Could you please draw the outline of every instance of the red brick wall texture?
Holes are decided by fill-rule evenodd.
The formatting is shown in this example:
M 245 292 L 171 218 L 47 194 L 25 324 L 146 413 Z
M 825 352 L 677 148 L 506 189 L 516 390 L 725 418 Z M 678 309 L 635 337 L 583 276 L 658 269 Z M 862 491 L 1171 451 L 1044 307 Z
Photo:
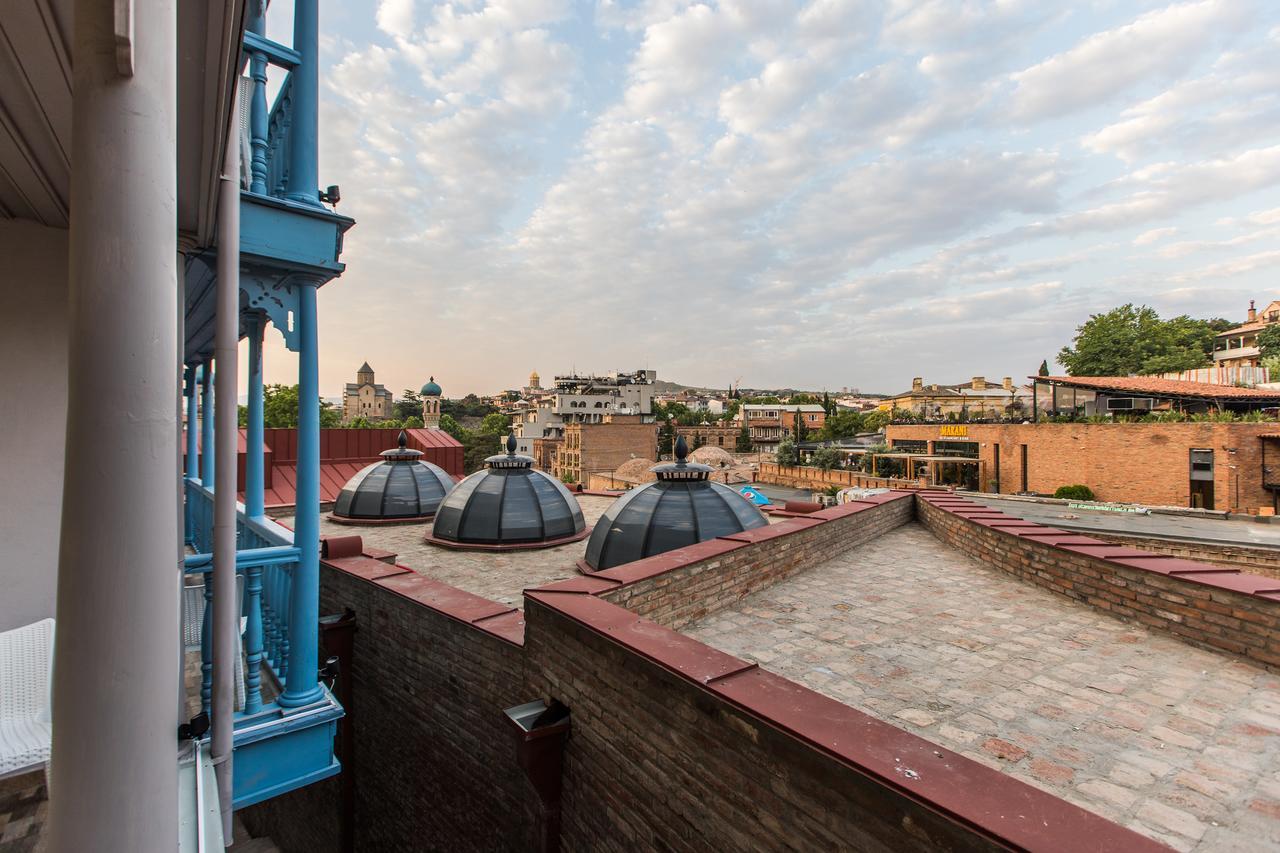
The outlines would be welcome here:
M 1000 445 L 1000 492 L 1012 494 L 1021 490 L 1021 445 L 1027 445 L 1028 491 L 1051 494 L 1060 486 L 1079 483 L 1089 486 L 1099 500 L 1190 507 L 1190 449 L 1214 450 L 1214 509 L 1272 507 L 1274 497 L 1262 487 L 1262 434 L 1280 432 L 1276 423 L 1203 423 L 1019 424 L 967 424 L 967 439 L 978 442 L 987 480 L 995 479 L 995 445 Z M 887 427 L 888 439 L 940 440 L 941 425 L 903 425 Z M 1280 464 L 1280 443 L 1274 442 L 1268 453 L 1270 464 Z
M 1147 553 L 1018 521 L 945 492 L 894 492 L 526 592 L 525 615 L 366 556 L 327 560 L 322 569 L 322 612 L 357 611 L 354 660 L 346 673 L 355 693 L 343 733 L 354 740 L 355 760 L 345 769 L 356 786 L 356 850 L 531 850 L 538 831 L 536 797 L 520 770 L 502 709 L 537 698 L 557 698 L 572 709 L 572 731 L 566 743 L 561 841 L 565 850 L 985 849 L 1072 850 L 1097 849 L 1153 850 L 1159 845 L 1064 801 L 697 641 L 673 630 L 915 517 L 941 539 L 1025 581 L 1220 651 L 1280 668 L 1280 582 Z M 247 811 L 253 829 L 271 834 L 283 849 L 319 853 L 337 849 L 335 779 Z

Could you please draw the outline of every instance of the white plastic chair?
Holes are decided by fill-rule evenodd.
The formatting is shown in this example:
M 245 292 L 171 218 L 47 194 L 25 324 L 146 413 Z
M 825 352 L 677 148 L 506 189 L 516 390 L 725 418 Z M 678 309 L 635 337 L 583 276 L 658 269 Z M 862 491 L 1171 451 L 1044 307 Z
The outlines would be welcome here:
M 52 726 L 51 709 L 51 683 L 55 619 L 48 618 L 0 634 L 0 778 L 19 775 L 42 767 L 50 759 Z

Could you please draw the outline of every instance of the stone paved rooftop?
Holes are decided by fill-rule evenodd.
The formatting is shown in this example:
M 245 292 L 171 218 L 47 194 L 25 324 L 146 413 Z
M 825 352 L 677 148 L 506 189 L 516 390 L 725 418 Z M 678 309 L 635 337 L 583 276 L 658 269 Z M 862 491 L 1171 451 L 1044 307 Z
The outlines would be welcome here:
M 577 576 L 576 561 L 585 554 L 586 541 L 582 540 L 553 548 L 498 552 L 453 550 L 425 543 L 423 536 L 430 530 L 430 522 L 404 525 L 360 526 L 337 524 L 321 516 L 321 536 L 361 535 L 366 545 L 398 553 L 397 562 L 421 574 L 500 603 L 523 609 L 523 589 Z M 586 522 L 590 527 L 613 502 L 614 498 L 580 494 L 578 498 Z M 279 519 L 288 527 L 294 527 L 292 516 Z
M 685 633 L 1025 781 L 1181 850 L 1280 850 L 1280 677 L 1229 657 L 1191 647 L 1174 638 L 1122 622 L 1009 577 L 945 546 L 919 525 L 912 524 L 748 598 L 737 607 L 685 628 Z

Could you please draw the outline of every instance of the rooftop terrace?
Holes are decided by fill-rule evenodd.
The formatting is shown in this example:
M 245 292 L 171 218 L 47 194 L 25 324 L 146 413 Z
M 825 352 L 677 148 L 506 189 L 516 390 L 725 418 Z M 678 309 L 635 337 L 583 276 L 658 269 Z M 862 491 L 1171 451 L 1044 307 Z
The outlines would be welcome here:
M 1280 843 L 1280 677 L 1236 658 L 1192 647 L 1171 636 L 1125 622 L 1020 581 L 944 544 L 913 522 L 744 599 L 738 605 L 685 627 L 684 633 L 1048 791 L 1178 849 L 1256 849 Z

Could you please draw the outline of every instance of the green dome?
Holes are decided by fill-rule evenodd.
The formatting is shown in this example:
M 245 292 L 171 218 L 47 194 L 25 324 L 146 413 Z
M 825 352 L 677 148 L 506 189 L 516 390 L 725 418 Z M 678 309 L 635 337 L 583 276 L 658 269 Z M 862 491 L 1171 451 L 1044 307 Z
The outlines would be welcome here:
M 426 384 L 422 386 L 420 393 L 424 396 L 438 397 L 442 395 L 442 389 L 434 380 L 433 375 Z

